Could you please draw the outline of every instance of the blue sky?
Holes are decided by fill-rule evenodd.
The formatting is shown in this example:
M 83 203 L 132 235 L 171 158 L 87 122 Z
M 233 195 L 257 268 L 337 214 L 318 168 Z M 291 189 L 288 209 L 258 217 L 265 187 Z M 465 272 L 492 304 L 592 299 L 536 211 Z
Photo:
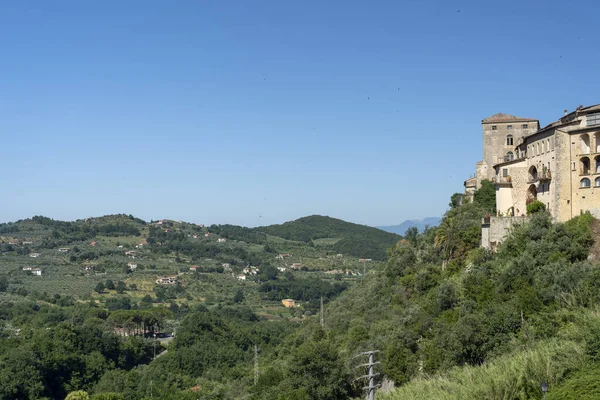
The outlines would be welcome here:
M 451 194 L 463 190 L 463 180 L 469 177 L 481 155 L 480 119 L 499 112 L 540 119 L 542 126 L 560 117 L 564 109 L 600 103 L 598 28 L 599 3 L 591 0 L 571 1 L 325 1 L 56 1 L 0 2 L 0 151 L 4 176 L 0 201 L 0 222 L 41 215 L 68 220 L 113 213 L 130 213 L 147 220 L 169 218 L 201 223 L 230 223 L 254 226 L 281 222 L 312 214 L 324 214 L 367 225 L 389 225 L 416 218 L 443 214 Z

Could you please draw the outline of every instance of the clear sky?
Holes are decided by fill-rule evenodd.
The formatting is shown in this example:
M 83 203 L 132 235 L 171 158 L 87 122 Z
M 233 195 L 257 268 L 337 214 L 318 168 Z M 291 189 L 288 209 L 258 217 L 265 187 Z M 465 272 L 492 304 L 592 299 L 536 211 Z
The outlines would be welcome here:
M 595 0 L 495 1 L 354 1 L 348 0 L 260 1 L 40 1 L 0 2 L 0 157 L 3 177 L 0 192 L 0 222 L 40 215 L 69 220 L 114 213 L 130 213 L 147 220 L 165 218 L 201 223 L 230 223 L 254 226 L 281 222 L 312 214 L 324 214 L 367 225 L 389 225 L 416 218 L 440 215 L 446 210 L 451 193 L 463 191 L 463 181 L 472 174 L 481 155 L 480 119 L 499 112 L 540 119 L 542 126 L 559 118 L 565 110 L 600 103 L 599 1 Z

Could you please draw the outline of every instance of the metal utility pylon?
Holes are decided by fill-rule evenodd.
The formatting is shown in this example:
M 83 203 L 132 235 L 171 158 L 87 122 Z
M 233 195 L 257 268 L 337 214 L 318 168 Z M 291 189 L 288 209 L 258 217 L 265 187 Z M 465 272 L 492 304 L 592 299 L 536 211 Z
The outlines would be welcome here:
M 323 329 L 324 326 L 324 311 L 323 302 L 323 298 L 321 295 L 320 302 L 320 324 Z
M 256 344 L 254 346 L 254 384 L 255 386 L 258 382 L 259 376 L 259 369 L 258 352 L 258 348 Z
M 374 370 L 375 365 L 380 364 L 379 362 L 374 362 L 374 354 L 380 352 L 377 350 L 359 353 L 362 355 L 368 355 L 369 359 L 368 363 L 360 365 L 358 367 L 367 367 L 368 371 L 367 375 L 362 376 L 358 379 L 364 378 L 368 379 L 368 386 L 362 388 L 367 391 L 366 400 L 375 400 L 375 389 L 381 385 L 375 383 L 375 377 L 379 375 L 379 373 L 375 373 Z

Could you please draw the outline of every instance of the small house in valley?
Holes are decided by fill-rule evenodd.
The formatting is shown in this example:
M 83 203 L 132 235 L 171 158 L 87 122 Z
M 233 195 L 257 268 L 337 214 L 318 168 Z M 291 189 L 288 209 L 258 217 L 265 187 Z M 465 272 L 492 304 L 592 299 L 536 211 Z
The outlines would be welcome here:
M 157 284 L 175 284 L 177 280 L 177 276 L 176 275 L 174 276 L 166 276 L 158 278 L 156 281 Z
M 295 300 L 291 299 L 284 299 L 283 301 L 282 299 L 282 304 L 287 308 L 295 308 Z

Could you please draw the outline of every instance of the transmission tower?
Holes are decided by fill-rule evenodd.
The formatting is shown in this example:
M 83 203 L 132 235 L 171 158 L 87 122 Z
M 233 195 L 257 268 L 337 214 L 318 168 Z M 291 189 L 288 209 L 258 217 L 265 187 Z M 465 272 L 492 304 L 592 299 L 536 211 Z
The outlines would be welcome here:
M 324 311 L 323 302 L 323 298 L 321 295 L 320 302 L 320 324 L 323 329 L 324 326 Z
M 375 389 L 381 385 L 379 384 L 375 384 L 375 377 L 379 375 L 379 373 L 375 373 L 374 370 L 375 365 L 380 364 L 379 362 L 374 362 L 374 354 L 380 352 L 377 350 L 359 353 L 359 357 L 360 356 L 368 355 L 368 363 L 360 365 L 358 367 L 367 367 L 367 375 L 362 376 L 356 379 L 368 379 L 368 386 L 362 388 L 367 391 L 366 400 L 375 400 Z
M 258 348 L 256 344 L 254 346 L 254 384 L 255 386 L 258 382 L 259 376 L 259 369 L 258 352 Z

